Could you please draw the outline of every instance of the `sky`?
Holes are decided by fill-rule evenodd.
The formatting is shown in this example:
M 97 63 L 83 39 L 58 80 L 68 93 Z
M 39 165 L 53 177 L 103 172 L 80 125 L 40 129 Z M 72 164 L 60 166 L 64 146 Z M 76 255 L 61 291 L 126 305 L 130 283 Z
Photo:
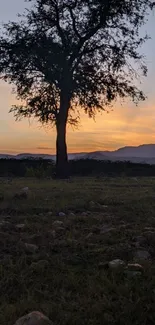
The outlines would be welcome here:
M 108 114 L 105 112 L 96 116 L 95 122 L 82 112 L 81 115 L 81 122 L 77 130 L 73 130 L 68 127 L 67 134 L 68 152 L 86 152 L 102 150 L 114 150 L 118 148 L 130 145 L 135 146 L 143 144 L 155 143 L 155 11 L 149 18 L 147 25 L 144 27 L 142 32 L 146 32 L 153 38 L 144 45 L 142 50 L 146 57 L 146 61 L 148 68 L 148 74 L 147 78 L 143 79 L 141 87 L 147 96 L 146 102 L 140 102 L 138 106 L 127 100 L 122 106 L 118 101 L 113 108 L 113 111 Z M 43 153 L 50 154 L 55 152 L 55 143 L 56 135 L 53 129 L 42 127 L 34 121 L 25 120 L 20 122 L 15 122 L 13 115 L 8 113 L 11 106 L 16 101 L 11 88 L 7 83 L 0 82 L 0 153 L 14 154 L 21 153 Z M 0 22 L 15 21 L 17 13 L 22 13 L 25 6 L 24 0 L 0 0 Z

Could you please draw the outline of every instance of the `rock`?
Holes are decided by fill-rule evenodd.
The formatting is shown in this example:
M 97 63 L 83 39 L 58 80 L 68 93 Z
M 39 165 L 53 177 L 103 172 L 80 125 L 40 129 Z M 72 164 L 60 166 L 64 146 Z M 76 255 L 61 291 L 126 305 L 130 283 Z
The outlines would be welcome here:
M 37 262 L 33 262 L 30 267 L 31 269 L 38 270 L 43 270 L 47 267 L 49 266 L 49 262 L 46 260 L 41 260 Z
M 56 231 L 54 230 L 50 231 L 48 231 L 48 234 L 54 238 L 56 237 Z
M 108 263 L 109 268 L 113 270 L 120 269 L 124 267 L 125 266 L 125 262 L 124 261 L 119 259 L 114 259 L 116 260 L 112 260 L 112 261 Z
M 53 226 L 56 227 L 63 227 L 64 225 L 65 224 L 61 221 L 57 220 L 53 222 Z
M 20 193 L 16 193 L 14 196 L 15 199 L 27 199 L 28 195 L 28 193 L 26 192 L 18 192 Z
M 88 215 L 88 213 L 87 212 L 83 212 L 82 211 L 81 216 L 85 216 L 84 217 Z
M 140 250 L 136 251 L 134 255 L 135 259 L 143 260 L 147 260 L 150 259 L 150 253 L 148 251 L 144 250 Z
M 135 239 L 135 245 L 137 248 L 141 248 L 140 247 L 145 245 L 146 243 L 146 238 L 143 236 L 137 236 Z
M 14 227 L 17 227 L 15 228 L 21 230 L 25 228 L 25 224 L 18 224 Z
M 99 263 L 98 266 L 99 269 L 103 269 L 107 270 L 109 267 L 109 263 L 107 262 L 103 262 L 105 263 Z
M 50 211 L 46 214 L 49 216 L 52 216 L 53 215 L 52 211 Z
M 38 250 L 38 246 L 33 244 L 25 243 L 25 249 L 27 253 L 29 253 L 33 254 L 37 252 Z
M 102 226 L 102 227 L 100 231 L 101 234 L 105 234 L 115 230 L 115 228 L 113 227 L 109 227 L 106 225 Z
M 59 212 L 59 217 L 65 217 L 67 215 L 63 212 Z
M 94 209 L 96 207 L 96 203 L 94 201 L 90 201 L 89 203 L 89 207 L 90 209 Z
M 102 209 L 107 209 L 109 207 L 106 205 L 100 205 L 98 206 Z
M 139 277 L 142 275 L 142 272 L 138 271 L 135 271 L 125 270 L 124 273 L 128 278 L 132 278 Z
M 26 192 L 26 194 L 29 190 L 29 187 L 25 187 L 21 189 L 22 192 Z
M 93 233 L 91 231 L 85 238 L 86 240 L 90 239 L 93 235 Z
M 38 232 L 38 233 L 30 235 L 27 237 L 28 239 L 38 241 L 36 242 L 41 242 L 42 238 L 41 234 Z
M 144 231 L 148 232 L 146 231 L 150 232 L 154 232 L 155 234 L 155 228 L 151 227 L 146 227 L 145 226 Z
M 132 178 L 132 179 L 137 182 L 138 182 L 138 179 L 135 177 Z
M 130 271 L 143 272 L 144 271 L 143 266 L 137 263 L 130 264 L 130 262 L 127 266 L 127 269 Z
M 3 217 L 6 219 L 11 219 L 11 216 L 9 215 Z
M 5 225 L 11 225 L 11 222 L 9 221 L 4 221 L 3 219 L 2 223 Z
M 52 322 L 44 315 L 38 311 L 33 311 L 35 312 L 32 312 L 28 314 L 17 320 L 15 324 L 13 325 L 52 325 Z
M 76 215 L 75 214 L 71 212 L 69 215 L 71 217 L 76 217 Z
M 8 231 L 6 230 L 10 230 L 14 228 L 14 226 L 11 222 L 7 221 L 2 220 L 4 221 L 0 222 L 0 226 L 2 229 Z
M 15 194 L 14 197 L 14 198 L 19 199 L 26 199 L 28 196 L 29 188 L 27 187 L 23 187 L 25 188 L 22 188 L 20 192 Z
M 149 245 L 154 246 L 155 244 L 155 231 L 145 231 L 143 234 L 143 235 L 145 238 L 145 239 Z
M 57 227 L 56 231 L 59 233 L 63 233 L 65 230 L 65 228 L 63 227 Z

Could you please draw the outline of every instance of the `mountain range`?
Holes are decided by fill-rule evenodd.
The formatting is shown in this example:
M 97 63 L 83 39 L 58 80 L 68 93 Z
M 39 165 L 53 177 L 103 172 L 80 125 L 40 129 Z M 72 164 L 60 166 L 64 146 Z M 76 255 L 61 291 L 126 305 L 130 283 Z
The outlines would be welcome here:
M 139 163 L 144 163 L 155 164 L 155 144 L 143 144 L 145 145 L 135 146 L 127 146 L 114 151 L 99 151 L 87 153 L 74 153 L 68 154 L 68 156 L 70 160 L 77 159 L 92 159 L 101 160 L 122 161 L 129 161 Z M 0 159 L 25 159 L 29 158 L 34 159 L 42 158 L 43 159 L 56 160 L 56 155 L 36 154 L 24 153 L 22 154 L 14 155 L 10 155 L 0 154 Z

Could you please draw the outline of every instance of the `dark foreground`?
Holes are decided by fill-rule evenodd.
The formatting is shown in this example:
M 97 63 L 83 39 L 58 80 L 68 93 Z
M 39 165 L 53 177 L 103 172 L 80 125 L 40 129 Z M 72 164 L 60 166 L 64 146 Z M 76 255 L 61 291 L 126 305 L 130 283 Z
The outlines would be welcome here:
M 45 314 L 56 324 L 66 325 L 70 324 L 77 325 L 112 325 L 155 325 L 155 178 L 129 178 L 102 178 L 98 179 L 92 178 L 77 178 L 70 182 L 30 179 L 8 181 L 4 179 L 0 181 L 0 325 L 13 325 L 17 318 L 33 310 L 39 310 Z M 141 272 L 127 272 L 126 268 L 113 270 L 108 268 L 107 263 L 115 259 L 120 259 L 127 263 L 138 263 L 143 267 Z M 17 195 L 22 187 L 29 187 L 27 198 Z

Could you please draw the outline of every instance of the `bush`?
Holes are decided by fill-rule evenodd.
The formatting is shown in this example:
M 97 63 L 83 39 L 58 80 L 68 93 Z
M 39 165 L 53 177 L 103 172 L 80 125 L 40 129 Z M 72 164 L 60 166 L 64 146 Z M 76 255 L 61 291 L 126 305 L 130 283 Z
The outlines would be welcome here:
M 142 164 L 138 164 L 129 162 L 121 162 L 101 161 L 90 159 L 84 160 L 75 160 L 69 161 L 69 167 L 71 176 L 92 176 L 101 177 L 106 176 L 111 177 L 126 176 L 130 177 L 145 176 L 155 176 L 155 165 Z M 39 178 L 50 177 L 54 177 L 55 173 L 55 162 L 50 160 L 51 161 L 40 159 L 36 160 L 28 159 L 23 160 L 9 159 L 0 159 L 0 177 L 35 177 Z

